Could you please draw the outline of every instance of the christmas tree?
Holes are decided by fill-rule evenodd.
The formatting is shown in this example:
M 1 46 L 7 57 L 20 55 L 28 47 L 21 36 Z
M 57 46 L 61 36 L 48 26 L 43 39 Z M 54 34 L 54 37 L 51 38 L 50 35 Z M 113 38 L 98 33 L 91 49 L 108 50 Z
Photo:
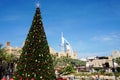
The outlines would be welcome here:
M 31 27 L 28 34 L 23 48 L 22 49 L 22 53 L 19 60 L 18 61 L 17 65 L 17 69 L 15 73 L 14 79 L 17 80 L 55 80 L 55 72 L 54 70 L 52 58 L 49 51 L 49 47 L 47 42 L 46 35 L 44 31 L 44 29 L 41 16 L 40 9 L 37 5 L 35 16 L 34 14 L 34 19 L 33 19 Z

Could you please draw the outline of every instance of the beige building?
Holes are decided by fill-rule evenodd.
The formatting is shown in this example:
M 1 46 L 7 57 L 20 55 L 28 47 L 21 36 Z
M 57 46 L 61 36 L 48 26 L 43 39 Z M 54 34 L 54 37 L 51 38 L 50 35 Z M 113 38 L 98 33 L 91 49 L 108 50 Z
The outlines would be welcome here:
M 87 60 L 86 66 L 87 65 L 88 66 L 99 67 L 103 67 L 103 64 L 108 63 L 109 63 L 109 67 L 113 67 L 113 59 L 120 57 L 120 51 L 116 50 L 117 51 L 113 51 L 111 56 L 107 57 L 103 57 L 99 58 L 101 57 L 98 58 L 94 56 L 95 57 L 89 57 Z M 114 67 L 117 67 L 118 65 L 118 64 L 114 62 Z
M 18 57 L 20 56 L 20 52 L 21 48 L 17 47 L 11 47 L 10 42 L 6 42 L 6 44 L 5 49 L 8 54 L 13 54 Z
M 64 56 L 69 57 L 73 59 L 78 59 L 78 56 L 76 52 L 72 53 L 68 52 L 59 52 L 59 57 L 60 57 Z
M 69 51 L 65 52 L 58 52 L 53 49 L 50 47 L 49 46 L 50 51 L 50 55 L 51 54 L 55 55 L 59 58 L 64 56 L 74 58 L 72 59 L 77 59 L 77 55 L 78 57 L 77 53 L 73 53 L 72 55 Z M 11 47 L 10 42 L 6 42 L 5 51 L 6 49 L 7 53 L 11 53 L 17 56 L 18 58 L 20 55 L 21 48 L 17 47 Z
M 113 58 L 117 58 L 120 57 L 120 51 L 116 50 L 112 52 L 112 56 Z
M 114 63 L 114 67 L 120 66 L 114 61 L 112 60 L 116 58 L 114 57 L 117 57 L 117 55 L 111 55 L 113 56 L 105 57 L 96 57 L 88 59 L 87 60 L 86 65 L 87 67 L 91 66 L 96 67 L 103 67 L 103 65 L 105 65 L 107 63 L 110 65 L 108 66 L 112 68 Z
M 108 58 L 99 59 L 99 58 L 88 60 L 86 64 L 89 66 L 98 67 L 103 67 L 103 64 L 108 63 L 109 63 L 109 67 L 113 67 L 113 64 L 112 57 L 108 57 Z
M 57 56 L 58 58 L 63 57 L 69 57 L 73 59 L 78 59 L 78 55 L 77 52 L 71 53 L 70 51 L 64 52 L 58 52 L 53 49 L 50 47 L 50 53 Z

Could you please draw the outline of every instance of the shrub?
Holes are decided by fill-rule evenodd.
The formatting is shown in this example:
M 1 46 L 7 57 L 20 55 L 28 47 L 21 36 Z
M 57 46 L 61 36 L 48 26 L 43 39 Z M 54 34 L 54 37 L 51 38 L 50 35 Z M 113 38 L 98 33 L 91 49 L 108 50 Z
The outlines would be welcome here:
M 120 72 L 120 67 L 118 67 L 116 68 L 117 72 Z

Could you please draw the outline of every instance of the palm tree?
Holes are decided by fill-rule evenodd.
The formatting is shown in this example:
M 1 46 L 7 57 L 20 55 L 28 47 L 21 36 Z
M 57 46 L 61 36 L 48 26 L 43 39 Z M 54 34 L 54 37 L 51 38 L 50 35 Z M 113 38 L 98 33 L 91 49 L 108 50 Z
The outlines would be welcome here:
M 115 61 L 119 66 L 120 64 L 120 57 L 119 57 L 115 59 Z
M 3 53 L 2 44 L 0 44 L 0 55 L 4 54 Z
M 7 53 L 5 49 L 6 48 L 2 48 L 2 44 L 0 44 L 0 62 L 1 64 L 3 60 L 5 62 L 16 61 L 17 59 L 17 57 L 12 53 Z
M 0 44 L 0 64 L 2 64 L 2 62 L 5 58 L 4 52 L 5 52 L 4 48 L 2 48 L 2 44 Z

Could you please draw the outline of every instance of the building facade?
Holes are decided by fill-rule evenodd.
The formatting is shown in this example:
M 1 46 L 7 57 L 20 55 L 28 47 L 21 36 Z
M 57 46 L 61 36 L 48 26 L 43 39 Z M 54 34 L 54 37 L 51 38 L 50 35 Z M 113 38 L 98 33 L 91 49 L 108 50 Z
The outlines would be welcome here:
M 50 47 L 49 46 L 50 52 L 50 54 L 55 55 L 57 55 L 55 56 L 59 58 L 64 57 L 68 57 L 74 59 L 78 59 L 78 55 L 77 52 L 71 53 L 70 51 L 64 52 L 65 51 L 61 52 L 58 52 L 53 49 Z
M 16 56 L 17 57 L 21 56 L 20 55 L 21 48 L 17 47 L 11 47 L 10 42 L 6 42 L 6 44 L 5 49 L 7 54 L 12 54 Z
M 73 59 L 77 59 L 77 55 L 78 57 L 77 53 L 73 52 L 75 53 L 71 54 L 70 51 L 64 52 L 58 52 L 52 48 L 50 47 L 49 46 L 50 54 L 55 55 L 57 55 L 55 56 L 59 58 L 62 57 L 69 57 Z M 18 57 L 19 57 L 21 52 L 21 48 L 17 47 L 11 47 L 10 42 L 6 42 L 6 44 L 5 49 L 8 54 L 13 54 Z
M 120 51 L 116 50 L 112 52 L 112 56 L 114 59 L 120 57 Z
M 103 68 L 104 67 L 113 68 L 113 63 L 115 68 L 116 67 L 119 65 L 115 62 L 113 62 L 113 58 L 114 60 L 116 56 L 112 56 L 114 55 L 107 57 L 102 56 L 104 57 L 95 57 L 87 59 L 86 64 L 87 67 L 96 67 Z

